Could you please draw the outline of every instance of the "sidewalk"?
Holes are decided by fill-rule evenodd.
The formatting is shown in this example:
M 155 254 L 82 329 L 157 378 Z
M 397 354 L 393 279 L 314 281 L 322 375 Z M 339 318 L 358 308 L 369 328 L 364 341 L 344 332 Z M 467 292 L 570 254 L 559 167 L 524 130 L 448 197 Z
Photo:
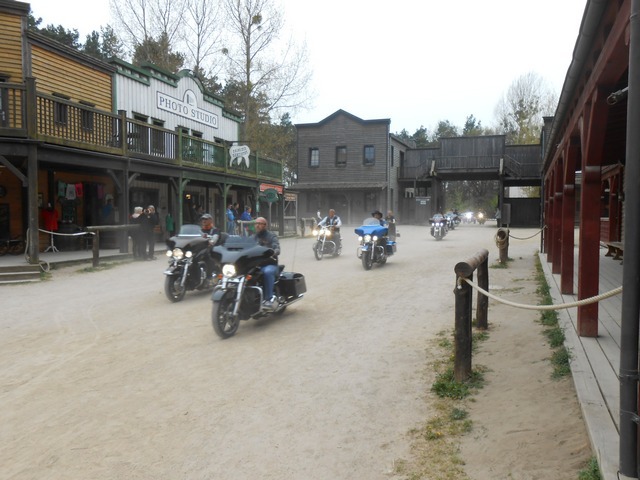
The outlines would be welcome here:
M 577 333 L 577 308 L 558 310 L 558 320 L 566 336 L 565 344 L 571 355 L 571 367 L 574 384 L 594 454 L 597 458 L 603 480 L 617 480 L 619 463 L 619 406 L 620 386 L 618 378 L 620 350 L 620 318 L 622 295 L 617 295 L 599 302 L 599 313 L 598 337 L 580 337 Z M 600 295 L 622 285 L 622 265 L 610 257 L 605 257 L 605 250 L 601 250 L 600 259 Z M 540 255 L 541 262 L 554 304 L 568 303 L 577 301 L 577 295 L 561 295 L 560 290 L 560 276 L 551 272 L 551 264 L 547 262 L 546 255 Z M 577 270 L 574 274 L 574 292 L 577 292 L 577 281 L 578 275 Z M 575 264 L 577 269 L 578 262 L 576 257 Z
M 87 263 L 91 264 L 93 261 L 93 253 L 92 249 L 84 249 L 79 250 L 52 252 L 39 252 L 39 264 L 50 265 L 56 265 L 60 266 L 77 264 L 82 263 Z M 99 254 L 99 262 L 107 260 L 112 261 L 132 260 L 132 253 L 121 253 L 119 249 L 100 249 Z M 0 267 L 11 266 L 19 266 L 28 264 L 24 254 L 18 255 L 8 255 L 0 256 Z M 164 242 L 157 242 L 155 246 L 156 256 L 163 257 L 166 249 Z

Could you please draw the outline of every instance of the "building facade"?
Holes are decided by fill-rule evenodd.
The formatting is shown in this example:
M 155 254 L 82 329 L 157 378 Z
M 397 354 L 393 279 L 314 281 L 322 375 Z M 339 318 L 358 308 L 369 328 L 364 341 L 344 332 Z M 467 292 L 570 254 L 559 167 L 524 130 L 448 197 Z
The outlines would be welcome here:
M 335 209 L 341 217 L 343 222 L 358 223 L 376 209 L 384 212 L 395 209 L 398 204 L 398 172 L 400 163 L 408 146 L 390 133 L 390 119 L 364 120 L 343 110 L 339 110 L 318 123 L 296 124 L 297 134 L 297 156 L 298 160 L 297 183 L 291 187 L 299 192 L 298 208 L 302 217 L 314 217 L 319 210 L 324 217 L 330 207 Z
M 263 193 L 266 187 L 282 190 L 282 162 L 258 157 L 237 142 L 242 118 L 225 108 L 223 99 L 206 92 L 190 72 L 167 73 L 149 64 L 139 68 L 122 61 L 102 62 L 26 29 L 29 4 L 8 0 L 0 0 L 0 239 L 19 237 L 27 239 L 30 259 L 37 261 L 38 253 L 50 245 L 51 233 L 43 228 L 43 218 L 58 218 L 56 234 L 60 249 L 81 248 L 80 238 L 74 235 L 89 226 L 124 224 L 135 206 L 155 205 L 163 221 L 169 213 L 178 225 L 196 220 L 196 208 L 212 213 L 218 224 L 223 225 L 226 204 L 234 202 L 251 205 L 255 212 L 274 205 L 266 202 Z M 125 231 L 104 236 L 103 241 L 126 249 Z

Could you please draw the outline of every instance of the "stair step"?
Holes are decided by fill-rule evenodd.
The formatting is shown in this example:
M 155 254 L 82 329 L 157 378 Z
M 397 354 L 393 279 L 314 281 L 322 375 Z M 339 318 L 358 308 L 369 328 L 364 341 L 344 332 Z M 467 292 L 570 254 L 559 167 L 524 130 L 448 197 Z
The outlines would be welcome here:
M 0 267 L 0 284 L 6 284 L 41 281 L 41 269 L 39 265 L 20 265 L 18 266 L 6 266 Z

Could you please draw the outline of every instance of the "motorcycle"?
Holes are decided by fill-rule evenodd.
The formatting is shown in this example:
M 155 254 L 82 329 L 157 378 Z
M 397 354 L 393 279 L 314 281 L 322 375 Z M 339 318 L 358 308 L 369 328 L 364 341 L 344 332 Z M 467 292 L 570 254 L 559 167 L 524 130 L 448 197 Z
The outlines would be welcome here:
M 430 220 L 431 227 L 430 228 L 430 233 L 437 241 L 442 240 L 447 233 L 448 229 L 447 224 L 447 219 L 440 214 L 435 214 Z
M 482 225 L 484 224 L 486 220 L 486 216 L 483 212 L 479 212 L 477 216 L 477 220 L 480 225 Z
M 384 265 L 387 261 L 388 257 L 393 255 L 397 249 L 396 241 L 389 240 L 388 235 L 388 226 L 382 226 L 376 218 L 368 218 L 363 221 L 363 225 L 355 229 L 360 244 L 357 251 L 357 257 L 360 259 L 365 270 L 370 270 L 374 263 Z
M 213 260 L 205 258 L 210 254 L 210 247 L 222 239 L 219 235 L 203 236 L 200 225 L 188 224 L 182 226 L 178 234 L 166 240 L 167 248 L 166 256 L 169 260 L 169 267 L 164 271 L 165 279 L 164 288 L 166 297 L 172 302 L 182 301 L 187 291 L 211 289 L 215 284 L 215 272 L 212 267 L 211 275 L 207 275 L 207 261 L 213 266 Z
M 220 279 L 213 292 L 212 323 L 214 331 L 220 338 L 225 339 L 235 335 L 239 326 L 240 320 L 256 319 L 276 314 L 281 315 L 289 305 L 303 298 L 307 288 L 303 274 L 283 271 L 285 266 L 279 266 L 279 272 L 274 287 L 275 303 L 271 306 L 263 305 L 264 295 L 263 277 L 260 267 L 275 262 L 272 249 L 258 245 L 252 238 L 231 236 L 223 244 L 213 248 L 212 256 L 221 269 Z
M 341 253 L 341 242 L 339 246 L 336 241 L 332 240 L 332 237 L 338 239 L 340 232 L 334 232 L 332 226 L 320 226 L 316 225 L 312 231 L 313 235 L 317 237 L 317 239 L 313 246 L 313 249 L 315 257 L 319 262 L 323 257 L 325 255 L 339 256 Z

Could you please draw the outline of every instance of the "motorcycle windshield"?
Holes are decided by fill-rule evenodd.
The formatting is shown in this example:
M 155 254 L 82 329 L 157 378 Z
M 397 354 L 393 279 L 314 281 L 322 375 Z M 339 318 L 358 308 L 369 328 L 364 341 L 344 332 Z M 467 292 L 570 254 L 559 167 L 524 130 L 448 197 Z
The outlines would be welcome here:
M 363 221 L 363 224 L 355 229 L 355 233 L 360 236 L 369 235 L 385 236 L 388 234 L 388 230 L 387 226 L 382 226 L 379 221 L 375 218 L 368 218 Z
M 274 252 L 272 249 L 258 245 L 251 237 L 245 237 L 230 235 L 223 245 L 215 246 L 212 250 L 212 256 L 215 262 L 221 265 L 228 264 L 235 264 L 238 273 L 245 273 L 256 266 L 260 266 L 276 262 L 273 259 Z

